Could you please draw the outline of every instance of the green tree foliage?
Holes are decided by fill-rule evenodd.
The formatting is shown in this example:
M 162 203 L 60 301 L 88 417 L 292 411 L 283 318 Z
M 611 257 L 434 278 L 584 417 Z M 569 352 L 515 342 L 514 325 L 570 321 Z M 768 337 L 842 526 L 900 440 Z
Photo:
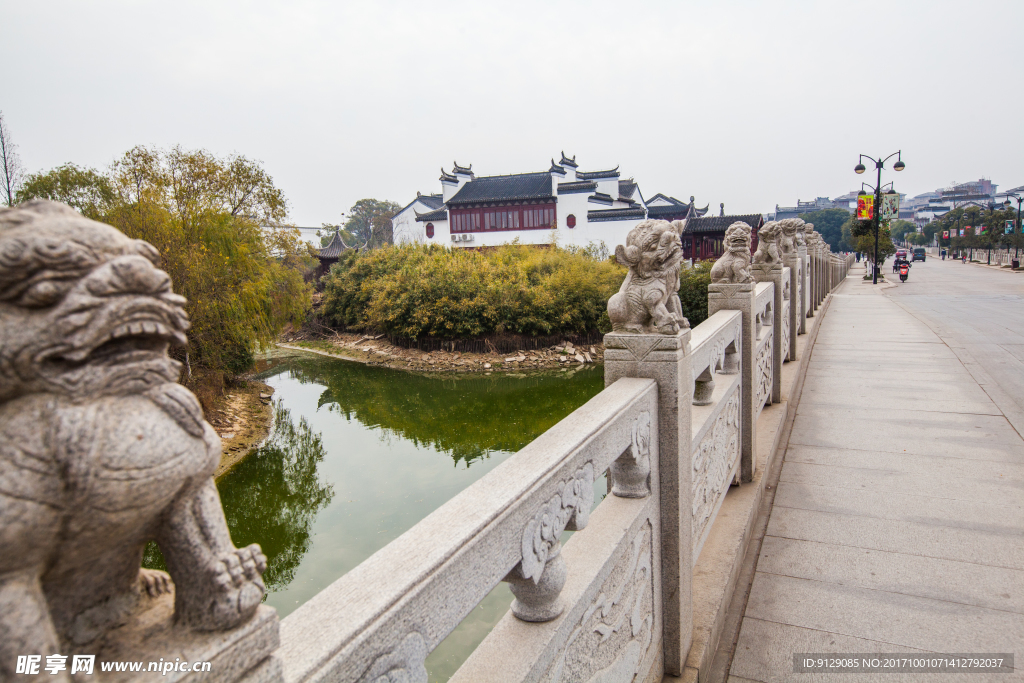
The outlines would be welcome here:
M 686 269 L 681 272 L 679 294 L 683 312 L 692 328 L 706 320 L 708 316 L 708 287 L 711 282 L 711 270 L 714 264 L 714 260 L 697 261 L 692 268 Z
M 898 241 L 906 240 L 908 235 L 912 233 L 916 233 L 916 225 L 912 222 L 900 219 L 898 219 L 891 222 L 890 227 L 890 233 L 893 240 Z
M 163 269 L 171 276 L 175 290 L 189 299 L 186 308 L 191 321 L 187 348 L 173 351 L 181 359 L 205 369 L 239 374 L 252 364 L 254 350 L 273 341 L 285 324 L 302 322 L 311 304 L 311 287 L 303 281 L 303 274 L 314 262 L 308 246 L 301 241 L 297 230 L 263 228 L 286 218 L 286 199 L 260 164 L 237 155 L 220 159 L 204 151 L 191 151 L 177 147 L 167 152 L 137 146 L 118 159 L 105 175 L 69 164 L 32 177 L 18 197 L 22 201 L 37 196 L 68 201 L 92 218 L 109 223 L 131 237 L 148 241 L 161 252 Z
M 868 223 L 868 232 L 863 234 L 864 227 L 859 225 L 857 229 L 863 233 L 854 238 L 853 250 L 867 254 L 869 260 L 874 259 L 875 242 L 874 233 L 870 230 L 870 221 L 857 221 L 857 223 Z M 878 242 L 878 264 L 882 265 L 888 257 L 894 255 L 897 249 L 891 238 L 890 229 L 883 224 L 879 227 Z
M 538 248 L 514 244 L 484 251 L 449 249 L 435 245 L 387 246 L 378 250 L 346 252 L 325 278 L 324 316 L 332 325 L 355 330 L 376 330 L 407 338 L 468 339 L 503 333 L 542 336 L 567 333 L 581 334 L 608 328 L 606 306 L 608 298 L 617 291 L 625 275 L 625 269 L 609 260 L 597 260 L 591 250 Z
M 43 198 L 67 204 L 93 220 L 101 220 L 112 207 L 115 199 L 115 192 L 110 178 L 94 169 L 82 168 L 70 162 L 44 173 L 30 174 L 26 179 L 17 196 L 19 202 L 32 198 Z
M 813 223 L 815 229 L 832 248 L 836 252 L 845 250 L 842 233 L 842 227 L 851 215 L 847 210 L 837 208 L 817 211 L 802 214 L 798 217 L 806 222 Z
M 393 233 L 392 218 L 402 207 L 398 204 L 391 201 L 371 199 L 360 199 L 350 209 L 344 227 L 346 232 L 353 237 L 356 243 L 352 246 L 359 246 L 366 243 L 370 248 L 375 248 L 385 245 L 393 244 Z

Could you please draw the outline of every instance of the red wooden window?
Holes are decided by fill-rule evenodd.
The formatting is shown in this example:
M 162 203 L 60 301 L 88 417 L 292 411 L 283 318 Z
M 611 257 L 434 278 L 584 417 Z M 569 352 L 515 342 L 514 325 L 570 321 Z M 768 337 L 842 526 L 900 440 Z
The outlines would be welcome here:
M 555 205 L 526 205 L 524 206 L 492 207 L 469 209 L 455 209 L 450 211 L 451 233 L 534 229 L 549 229 L 554 226 L 556 218 Z
M 426 223 L 426 238 L 434 238 L 434 225 L 431 223 Z

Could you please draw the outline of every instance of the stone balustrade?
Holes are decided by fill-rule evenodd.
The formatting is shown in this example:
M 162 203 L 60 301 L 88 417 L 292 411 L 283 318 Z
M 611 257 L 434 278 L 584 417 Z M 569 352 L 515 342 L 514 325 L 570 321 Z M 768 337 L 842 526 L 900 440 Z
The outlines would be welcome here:
M 210 474 L 212 440 L 192 395 L 160 375 L 156 391 L 145 384 L 117 386 L 118 414 L 131 419 L 103 424 L 112 446 L 120 441 L 118 429 L 146 429 L 156 415 L 172 440 L 154 440 L 155 446 L 190 439 L 196 453 L 194 469 L 180 475 L 185 492 L 159 482 L 167 502 L 145 503 L 152 519 L 129 533 L 127 519 L 105 520 L 134 543 L 113 580 L 87 567 L 80 571 L 101 591 L 141 600 L 130 565 L 136 565 L 150 527 L 171 515 L 158 540 L 168 558 L 178 600 L 172 605 L 167 582 L 145 569 L 139 579 L 156 598 L 145 619 L 129 614 L 132 602 L 118 602 L 126 613 L 87 611 L 89 634 L 71 618 L 87 601 L 62 584 L 43 584 L 49 602 L 31 600 L 0 616 L 0 629 L 20 648 L 54 616 L 60 642 L 104 642 L 108 652 L 136 652 L 124 644 L 156 623 L 167 635 L 146 645 L 202 642 L 205 660 L 226 663 L 203 681 L 265 683 L 427 681 L 426 657 L 500 582 L 508 582 L 515 598 L 505 616 L 459 670 L 453 681 L 657 681 L 664 674 L 683 674 L 694 637 L 694 567 L 708 547 L 729 489 L 748 487 L 758 462 L 758 425 L 765 407 L 783 399 L 779 383 L 783 365 L 797 358 L 796 337 L 806 329 L 805 320 L 845 276 L 853 257 L 835 255 L 798 220 L 767 224 L 752 264 L 750 227 L 738 222 L 726 231 L 727 252 L 713 267 L 707 320 L 690 329 L 678 301 L 679 225 L 646 220 L 631 231 L 623 259 L 631 271 L 609 310 L 615 329 L 605 337 L 605 390 L 293 612 L 278 625 L 272 609 L 259 606 L 265 561 L 257 546 L 237 550 L 231 545 Z M 68 296 L 137 295 L 165 316 L 170 342 L 181 298 L 171 293 L 153 250 L 66 210 L 42 204 L 0 216 L 0 241 L 8 254 L 38 233 L 105 246 L 87 282 L 104 284 Z M 30 445 L 44 427 L 22 419 L 10 438 Z M 0 353 L 33 340 L 7 325 Z M 4 270 L 8 283 L 31 277 L 29 261 Z M 0 312 L 31 322 L 34 302 L 20 310 L 15 303 Z M 126 497 L 151 498 L 157 486 L 139 482 Z M 0 484 L 16 488 L 19 470 L 0 469 Z M 17 393 L 0 406 L 16 418 L 22 400 Z M 595 506 L 595 486 L 604 474 L 609 494 Z M 32 542 L 28 535 L 3 552 L 15 554 Z M 77 565 L 68 560 L 65 581 L 73 588 Z M 0 496 L 5 516 L 18 503 Z M 121 314 L 113 309 L 102 324 L 115 325 Z M 190 673 L 174 672 L 168 680 L 194 680 Z M 102 423 L 100 412 L 73 419 Z M 566 529 L 577 532 L 563 547 L 561 536 Z M 166 346 L 152 357 L 166 360 Z M 73 260 L 61 269 L 85 267 Z M 108 381 L 127 382 L 124 372 Z

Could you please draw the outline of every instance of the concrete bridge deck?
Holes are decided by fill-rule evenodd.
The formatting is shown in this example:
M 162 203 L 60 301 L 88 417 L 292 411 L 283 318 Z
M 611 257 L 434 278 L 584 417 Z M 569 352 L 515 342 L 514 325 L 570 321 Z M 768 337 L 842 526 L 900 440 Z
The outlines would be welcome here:
M 855 269 L 834 296 L 818 333 L 731 664 L 729 681 L 864 680 L 1024 680 L 1024 375 L 1024 275 L 930 258 L 913 266 L 909 283 L 875 287 L 860 280 L 864 268 Z M 1017 651 L 1015 674 L 823 675 L 793 673 L 793 654 L 879 652 L 988 653 Z

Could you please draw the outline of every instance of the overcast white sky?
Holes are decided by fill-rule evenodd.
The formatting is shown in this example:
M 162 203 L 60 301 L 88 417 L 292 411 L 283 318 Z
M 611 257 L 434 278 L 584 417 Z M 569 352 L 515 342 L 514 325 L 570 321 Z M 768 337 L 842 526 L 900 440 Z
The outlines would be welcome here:
M 989 177 L 1003 189 L 1024 184 L 1021 72 L 1024 61 L 1024 0 L 842 2 L 836 1 L 688 2 L 231 2 L 32 1 L 0 0 L 0 106 L 28 171 L 44 170 L 67 161 L 100 169 L 135 144 L 205 148 L 217 154 L 238 153 L 261 160 L 290 200 L 292 222 L 306 226 L 336 221 L 358 198 L 373 197 L 407 203 L 419 192 L 439 191 L 439 169 L 457 160 L 482 175 L 544 170 L 562 148 L 588 171 L 616 166 L 638 181 L 645 198 L 659 192 L 716 206 L 724 201 L 728 213 L 763 212 L 821 195 L 833 197 L 860 187 L 852 169 L 859 153 L 886 154 L 902 148 L 907 170 L 883 176 L 911 195 L 959 181 Z

